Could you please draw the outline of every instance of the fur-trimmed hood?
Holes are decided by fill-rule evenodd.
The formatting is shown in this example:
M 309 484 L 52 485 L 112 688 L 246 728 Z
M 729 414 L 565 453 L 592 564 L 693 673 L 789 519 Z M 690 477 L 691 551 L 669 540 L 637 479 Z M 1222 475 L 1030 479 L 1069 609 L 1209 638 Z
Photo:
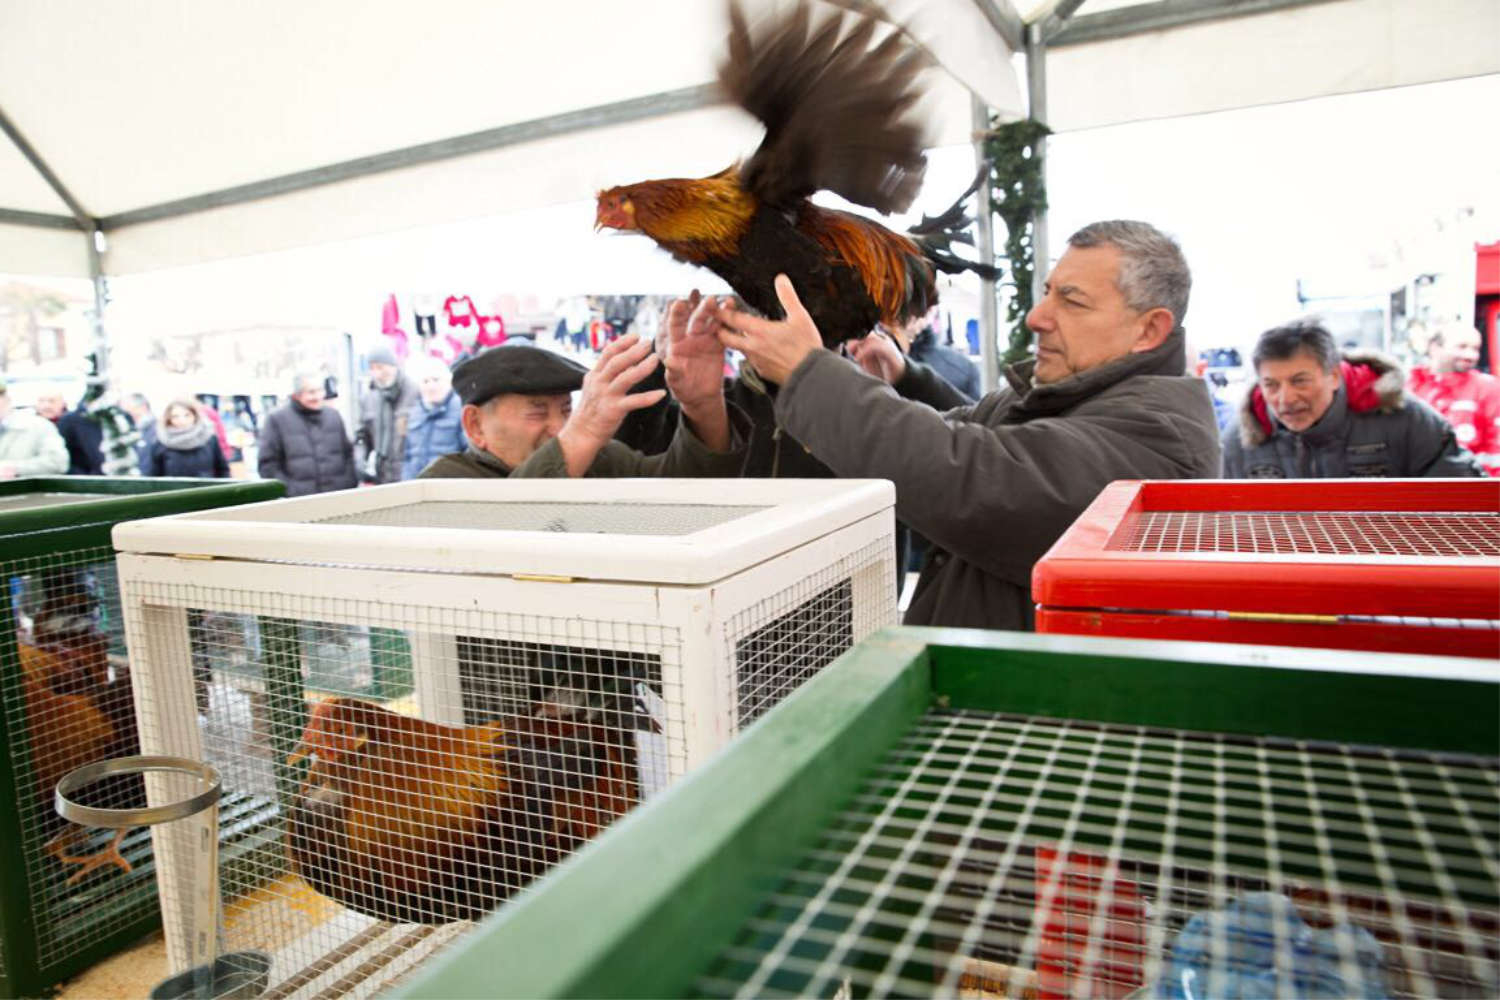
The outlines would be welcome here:
M 1388 413 L 1397 411 L 1404 406 L 1405 373 L 1399 363 L 1389 355 L 1372 349 L 1359 349 L 1343 352 L 1340 368 L 1341 384 L 1339 391 L 1347 396 L 1349 411 L 1356 413 L 1375 411 Z M 1239 431 L 1241 443 L 1248 449 L 1260 446 L 1274 434 L 1276 427 L 1259 385 L 1254 385 L 1241 404 Z

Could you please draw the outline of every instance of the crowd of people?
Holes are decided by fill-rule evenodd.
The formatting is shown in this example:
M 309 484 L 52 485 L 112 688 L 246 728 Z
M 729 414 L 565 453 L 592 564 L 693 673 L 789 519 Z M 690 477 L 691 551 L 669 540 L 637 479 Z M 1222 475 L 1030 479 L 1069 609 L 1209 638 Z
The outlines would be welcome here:
M 282 481 L 293 496 L 422 477 L 597 476 L 844 477 L 889 479 L 896 485 L 899 545 L 926 550 L 907 622 L 1014 629 L 1031 627 L 1030 575 L 1034 563 L 1108 483 L 1117 479 L 1479 476 L 1500 473 L 1500 381 L 1477 370 L 1478 333 L 1454 324 L 1429 340 L 1427 362 L 1406 376 L 1395 361 L 1377 352 L 1344 351 L 1317 321 L 1299 320 L 1264 332 L 1251 354 L 1255 380 L 1227 427 L 1220 427 L 1205 380 L 1189 373 L 1184 330 L 1192 275 L 1176 242 L 1147 223 L 1108 220 L 1074 233 L 1026 321 L 1036 336 L 1035 358 L 1006 368 L 1003 386 L 981 397 L 972 363 L 936 343 L 930 313 L 901 330 L 878 329 L 829 351 L 786 275 L 775 284 L 786 318 L 771 320 L 740 310 L 733 301 L 696 295 L 670 303 L 654 343 L 631 333 L 607 344 L 591 368 L 518 338 L 449 367 L 434 358 L 414 358 L 404 369 L 387 349 L 373 351 L 353 433 L 326 400 L 322 376 L 299 372 L 287 402 L 264 419 L 259 436 L 259 473 Z M 98 473 L 97 439 L 86 416 L 45 395 L 33 415 L 16 412 L 0 386 L 0 476 Z M 139 398 L 126 400 L 142 434 L 141 471 L 152 476 L 227 476 L 226 450 L 208 414 L 195 399 L 173 399 L 157 424 Z M 746 359 L 736 374 L 725 376 L 729 349 Z

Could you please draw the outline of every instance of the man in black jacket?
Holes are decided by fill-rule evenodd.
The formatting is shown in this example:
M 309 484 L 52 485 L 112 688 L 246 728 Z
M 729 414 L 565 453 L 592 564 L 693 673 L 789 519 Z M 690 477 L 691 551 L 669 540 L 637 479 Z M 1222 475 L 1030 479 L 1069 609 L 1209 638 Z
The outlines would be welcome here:
M 352 445 L 338 410 L 324 406 L 325 392 L 323 379 L 318 374 L 303 372 L 294 377 L 292 394 L 288 402 L 268 416 L 259 438 L 259 473 L 262 478 L 273 478 L 285 483 L 289 497 L 353 488 L 357 484 Z

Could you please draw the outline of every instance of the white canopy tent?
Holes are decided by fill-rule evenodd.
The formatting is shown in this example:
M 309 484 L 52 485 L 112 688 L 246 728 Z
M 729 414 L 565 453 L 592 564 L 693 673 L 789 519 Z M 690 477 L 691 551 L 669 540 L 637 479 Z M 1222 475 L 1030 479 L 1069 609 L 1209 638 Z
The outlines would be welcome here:
M 82 276 L 91 273 L 80 215 L 106 232 L 105 273 L 123 274 L 573 201 L 619 179 L 711 171 L 755 143 L 756 123 L 715 101 L 707 84 L 724 35 L 723 6 L 715 0 L 441 0 L 423 5 L 276 1 L 253 5 L 181 0 L 8 0 L 0 11 L 0 112 L 75 203 L 70 205 L 12 142 L 0 143 L 0 272 Z M 969 92 L 1007 116 L 1022 113 L 1009 55 L 1029 36 L 1033 55 L 1045 47 L 1045 117 L 1058 131 L 1500 71 L 1500 5 L 1491 0 L 1092 0 L 1011 7 L 1010 0 L 887 0 L 879 6 L 926 42 L 947 72 L 934 75 L 931 106 L 938 143 L 964 142 L 970 133 Z
M 716 103 L 709 82 L 725 30 L 720 0 L 552 0 L 439 0 L 425 5 L 274 1 L 257 5 L 181 0 L 8 0 L 0 10 L 0 121 L 13 141 L 0 143 L 0 273 L 127 275 L 578 203 L 603 185 L 648 177 L 711 172 L 754 146 L 759 128 L 748 116 Z M 1026 51 L 1030 106 L 1058 131 L 1500 72 L 1500 3 L 1488 0 L 1065 0 L 1012 7 L 1010 0 L 885 0 L 875 5 L 926 44 L 944 70 L 931 74 L 928 108 L 936 144 L 968 143 L 979 106 L 1013 117 L 1023 113 L 1011 53 Z M 791 0 L 748 0 L 753 12 Z M 822 0 L 857 9 L 871 0 Z

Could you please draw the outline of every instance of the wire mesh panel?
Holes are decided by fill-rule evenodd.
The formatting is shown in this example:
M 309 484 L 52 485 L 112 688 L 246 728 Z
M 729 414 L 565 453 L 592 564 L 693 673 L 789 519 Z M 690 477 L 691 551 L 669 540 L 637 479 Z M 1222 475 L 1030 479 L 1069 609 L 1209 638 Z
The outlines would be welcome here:
M 1119 551 L 1366 555 L 1457 556 L 1500 557 L 1500 513 L 1434 512 L 1248 512 L 1142 511 L 1129 514 L 1106 548 Z
M 110 528 L 122 517 L 190 510 L 280 495 L 281 485 L 93 478 L 15 479 L 0 484 L 0 772 L 0 801 L 15 804 L 0 816 L 0 995 L 37 995 L 150 930 L 159 913 L 153 859 L 145 832 L 86 831 L 61 819 L 54 810 L 53 789 L 64 775 L 87 764 L 138 752 L 138 731 L 114 551 L 109 542 Z M 136 808 L 144 793 L 140 778 L 117 777 L 91 786 L 83 795 L 85 807 Z
M 155 890 L 148 846 L 143 835 L 120 837 L 83 830 L 55 815 L 52 788 L 71 770 L 103 759 L 137 752 L 138 739 L 112 548 L 102 547 L 0 562 L 8 618 L 15 628 L 0 645 L 0 705 L 10 743 L 3 749 L 13 773 L 21 842 L 12 846 L 12 862 L 22 869 L 38 965 L 50 965 L 155 911 Z M 91 789 L 89 804 L 117 808 L 138 806 L 139 784 L 121 781 Z M 7 898 L 2 905 L 18 905 L 24 900 Z
M 466 530 L 498 530 L 669 536 L 688 534 L 767 509 L 763 506 L 740 506 L 693 504 L 633 504 L 627 509 L 611 503 L 569 503 L 450 501 L 423 501 L 316 519 L 317 523 L 396 527 L 459 528 Z
M 223 774 L 224 804 L 263 848 L 220 864 L 226 951 L 270 956 L 269 996 L 372 995 L 404 975 L 627 811 L 710 756 L 736 729 L 859 639 L 894 619 L 894 550 L 889 509 L 805 531 L 802 543 L 745 550 L 736 563 L 723 558 L 702 586 L 656 581 L 651 560 L 697 558 L 693 542 L 769 512 L 788 518 L 785 504 L 700 504 L 506 503 L 450 497 L 374 505 L 360 490 L 342 513 L 335 497 L 319 497 L 297 524 L 278 523 L 255 558 L 201 558 L 222 551 L 198 522 L 173 539 L 168 521 L 128 526 L 116 539 L 147 550 L 119 557 L 127 595 L 127 628 L 141 686 L 142 742 L 149 751 L 205 760 Z M 550 568 L 534 561 L 552 537 L 600 532 L 595 545 L 617 557 L 634 544 L 641 561 L 596 581 L 578 578 L 583 562 Z M 180 968 L 193 922 L 182 885 L 187 848 L 159 842 L 168 953 Z M 267 507 L 266 517 L 287 518 L 302 500 Z M 457 551 L 485 569 L 478 573 L 448 561 Z M 247 528 L 225 522 L 223 535 L 237 545 Z
M 1262 653 L 1240 647 L 894 628 L 863 643 L 782 702 L 709 765 L 483 927 L 460 951 L 398 992 L 399 997 L 533 996 L 1061 997 L 1491 997 L 1500 994 L 1500 726 L 1494 671 L 1456 660 L 1284 649 L 1273 668 Z M 576 916 L 607 892 L 614 904 L 582 926 Z
M 1311 995 L 1494 996 L 1500 951 L 1500 893 L 1495 840 L 1500 831 L 1500 777 L 1494 760 L 1092 725 L 1004 714 L 937 710 L 915 726 L 697 985 L 705 996 L 951 995 L 976 988 L 1001 996 L 1121 997 L 1147 986 L 1152 996 Z
M 662 661 L 680 662 L 678 631 L 663 625 L 473 611 L 329 598 L 314 605 L 292 596 L 219 587 L 144 585 L 134 592 L 145 647 L 186 653 L 192 682 L 153 685 L 176 702 L 157 705 L 145 722 L 148 745 L 197 753 L 224 776 L 225 806 L 265 848 L 224 862 L 218 877 L 227 900 L 223 944 L 228 951 L 272 954 L 271 988 L 310 997 L 341 982 L 340 992 L 367 996 L 402 968 L 377 959 L 386 951 L 407 961 L 418 940 L 434 947 L 458 932 L 403 926 L 466 923 L 498 905 L 685 767 L 683 730 L 680 681 L 663 675 Z
M 1500 487 L 1485 480 L 1305 480 L 1291 481 L 1118 482 L 1107 487 L 1033 569 L 1032 592 L 1037 604 L 1037 631 L 1329 647 L 1493 658 L 1500 655 Z
M 729 657 L 735 668 L 736 718 L 738 726 L 747 725 L 831 662 L 858 639 L 895 620 L 896 610 L 892 558 L 883 542 L 851 554 L 789 588 L 765 598 L 731 618 L 726 629 Z M 854 600 L 857 585 L 862 599 Z

